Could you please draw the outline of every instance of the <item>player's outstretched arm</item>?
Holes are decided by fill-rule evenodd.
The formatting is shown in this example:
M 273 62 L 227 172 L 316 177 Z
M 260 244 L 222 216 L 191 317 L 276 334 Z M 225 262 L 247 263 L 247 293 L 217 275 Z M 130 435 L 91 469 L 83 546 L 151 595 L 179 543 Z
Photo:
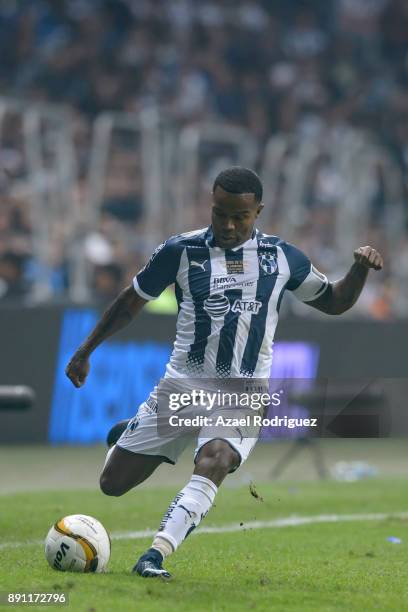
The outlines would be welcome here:
M 92 352 L 106 339 L 129 324 L 133 318 L 143 307 L 146 301 L 136 293 L 135 288 L 131 285 L 123 290 L 104 313 L 92 332 L 74 354 L 68 364 L 65 371 L 66 375 L 77 388 L 84 384 L 90 368 L 89 359 Z
M 365 246 L 359 248 L 354 251 L 354 262 L 347 274 L 342 279 L 330 284 L 324 294 L 314 301 L 309 303 L 309 305 L 328 314 L 338 315 L 343 313 L 351 308 L 356 302 L 365 284 L 370 269 L 379 270 L 383 269 L 383 259 L 379 252 L 369 246 Z

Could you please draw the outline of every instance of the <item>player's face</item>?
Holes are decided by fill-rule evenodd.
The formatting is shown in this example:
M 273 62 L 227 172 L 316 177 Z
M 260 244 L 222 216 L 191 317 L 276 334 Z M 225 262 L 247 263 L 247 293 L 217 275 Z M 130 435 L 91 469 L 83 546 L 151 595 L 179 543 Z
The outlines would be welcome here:
M 256 202 L 254 194 L 232 194 L 217 186 L 213 194 L 212 221 L 212 226 L 215 238 L 216 245 L 224 249 L 235 248 L 249 239 L 252 233 L 255 221 L 263 207 L 263 204 Z

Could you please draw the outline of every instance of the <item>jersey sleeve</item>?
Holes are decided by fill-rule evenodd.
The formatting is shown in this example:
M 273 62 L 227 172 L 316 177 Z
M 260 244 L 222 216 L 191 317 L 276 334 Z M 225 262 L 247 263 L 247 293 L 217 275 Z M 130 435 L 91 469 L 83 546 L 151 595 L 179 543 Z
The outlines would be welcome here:
M 182 249 L 175 240 L 170 238 L 170 239 L 161 244 L 156 248 L 145 267 L 133 278 L 133 285 L 135 290 L 144 300 L 152 300 L 158 298 L 165 288 L 175 282 L 180 262 Z
M 290 290 L 301 302 L 310 302 L 321 296 L 326 290 L 329 284 L 327 277 L 313 266 L 310 260 L 301 250 L 290 244 L 286 243 L 284 250 L 289 265 L 290 275 L 289 281 L 287 282 L 286 289 Z

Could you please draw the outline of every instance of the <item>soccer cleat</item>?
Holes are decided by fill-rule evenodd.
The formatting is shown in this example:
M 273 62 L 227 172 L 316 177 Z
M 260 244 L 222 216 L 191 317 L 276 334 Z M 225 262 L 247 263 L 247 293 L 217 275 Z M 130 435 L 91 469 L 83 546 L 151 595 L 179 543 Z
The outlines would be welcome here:
M 127 420 L 122 420 L 117 423 L 112 427 L 108 433 L 106 441 L 107 445 L 109 448 L 115 444 L 125 430 L 127 426 L 131 419 L 125 419 Z
M 162 567 L 163 558 L 160 552 L 156 549 L 150 548 L 147 552 L 142 555 L 134 567 L 131 573 L 136 573 L 145 578 L 152 577 L 161 577 L 167 579 L 171 578 L 171 574 Z

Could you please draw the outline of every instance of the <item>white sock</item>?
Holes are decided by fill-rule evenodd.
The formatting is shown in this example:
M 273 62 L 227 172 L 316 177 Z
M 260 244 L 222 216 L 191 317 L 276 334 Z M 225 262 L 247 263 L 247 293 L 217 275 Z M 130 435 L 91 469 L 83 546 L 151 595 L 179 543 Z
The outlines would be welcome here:
M 210 480 L 204 477 L 197 475 L 193 475 L 190 481 L 176 496 L 170 505 L 162 520 L 159 530 L 153 542 L 152 547 L 160 551 L 163 557 L 167 556 L 170 552 L 174 552 L 181 543 L 194 528 L 198 526 L 202 519 L 206 516 L 212 505 L 218 489 L 216 485 Z M 167 545 L 171 544 L 171 549 Z

